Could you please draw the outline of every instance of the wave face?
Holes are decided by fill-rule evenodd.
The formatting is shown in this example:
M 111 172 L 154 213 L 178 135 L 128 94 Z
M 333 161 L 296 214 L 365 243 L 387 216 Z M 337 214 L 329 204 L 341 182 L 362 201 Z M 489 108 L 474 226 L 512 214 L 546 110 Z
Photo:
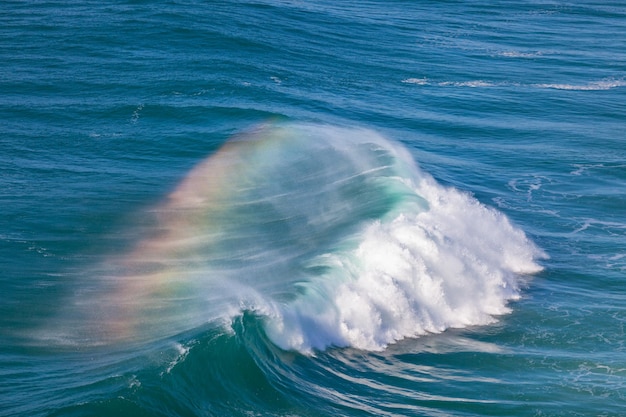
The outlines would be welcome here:
M 448 328 L 491 323 L 495 316 L 509 312 L 506 302 L 519 297 L 519 275 L 540 271 L 534 259 L 543 255 L 503 214 L 484 206 L 468 194 L 442 186 L 417 167 L 407 149 L 369 130 L 308 124 L 269 123 L 235 137 L 191 171 L 161 205 L 148 211 L 155 218 L 148 231 L 140 229 L 132 232 L 144 237 L 133 251 L 122 259 L 109 259 L 93 273 L 106 277 L 83 293 L 63 317 L 84 317 L 85 327 L 72 320 L 72 332 L 63 337 L 100 344 L 126 340 L 143 340 L 183 332 L 208 322 L 231 319 L 247 310 L 263 317 L 267 334 L 279 348 L 310 352 L 337 345 L 377 351 L 402 338 L 441 332 Z

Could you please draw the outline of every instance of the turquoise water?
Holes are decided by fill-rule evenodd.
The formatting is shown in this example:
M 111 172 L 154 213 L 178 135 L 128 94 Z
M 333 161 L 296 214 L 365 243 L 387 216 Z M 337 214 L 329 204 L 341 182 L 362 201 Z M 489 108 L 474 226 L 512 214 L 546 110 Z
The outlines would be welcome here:
M 190 2 L 3 2 L 0 13 L 0 416 L 27 416 L 621 416 L 626 411 L 626 133 L 626 7 L 610 2 L 325 2 L 268 1 Z

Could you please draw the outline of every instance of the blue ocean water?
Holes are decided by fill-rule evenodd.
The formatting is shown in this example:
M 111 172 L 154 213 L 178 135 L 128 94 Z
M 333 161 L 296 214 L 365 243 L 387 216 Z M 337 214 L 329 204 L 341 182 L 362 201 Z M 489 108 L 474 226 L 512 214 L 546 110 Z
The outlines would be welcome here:
M 208 1 L 98 2 L 4 1 L 0 7 L 0 416 L 621 416 L 626 410 L 626 8 L 617 2 L 295 1 Z

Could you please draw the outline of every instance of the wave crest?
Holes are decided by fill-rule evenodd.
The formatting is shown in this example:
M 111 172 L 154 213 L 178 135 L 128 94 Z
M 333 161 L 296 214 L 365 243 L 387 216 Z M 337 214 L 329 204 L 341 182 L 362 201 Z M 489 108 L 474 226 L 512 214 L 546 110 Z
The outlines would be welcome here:
M 522 231 L 514 227 L 504 215 L 479 203 L 471 196 L 454 189 L 442 187 L 422 172 L 419 184 L 414 191 L 428 202 L 428 210 L 416 211 L 410 207 L 399 208 L 400 213 L 389 219 L 380 219 L 365 227 L 355 249 L 341 253 L 328 254 L 317 260 L 330 272 L 310 283 L 306 294 L 295 302 L 278 308 L 268 326 L 269 335 L 280 347 L 309 352 L 332 345 L 377 350 L 403 338 L 441 332 L 448 328 L 487 324 L 495 321 L 494 316 L 508 313 L 507 301 L 519 298 L 519 275 L 541 271 L 534 258 L 546 256 L 530 242 Z
M 156 217 L 149 230 L 133 230 L 142 237 L 132 252 L 120 259 L 108 259 L 87 274 L 102 278 L 76 290 L 77 297 L 58 318 L 55 337 L 97 344 L 169 337 L 212 322 L 226 322 L 248 310 L 264 316 L 268 336 L 279 347 L 307 352 L 332 346 L 352 346 L 364 349 L 380 349 L 402 338 L 443 331 L 447 328 L 490 323 L 495 315 L 508 313 L 507 301 L 519 297 L 519 275 L 540 271 L 534 260 L 544 255 L 500 213 L 486 207 L 467 194 L 441 185 L 419 169 L 407 149 L 369 130 L 304 124 L 268 124 L 236 137 L 190 171 L 163 203 L 148 212 Z

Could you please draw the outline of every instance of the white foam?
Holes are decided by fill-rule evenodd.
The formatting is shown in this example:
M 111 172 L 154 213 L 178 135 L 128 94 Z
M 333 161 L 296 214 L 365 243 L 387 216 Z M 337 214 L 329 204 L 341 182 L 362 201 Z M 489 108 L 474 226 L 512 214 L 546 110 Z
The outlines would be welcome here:
M 409 78 L 401 81 L 404 83 L 419 85 L 433 85 L 443 87 L 451 87 L 474 88 L 483 88 L 506 87 L 510 87 L 521 86 L 517 83 L 504 81 L 493 82 L 495 81 L 488 81 L 480 79 L 476 80 L 460 81 L 440 81 L 436 82 L 424 77 L 425 78 Z
M 444 86 L 467 87 L 473 88 L 482 87 L 494 87 L 498 85 L 498 84 L 482 80 L 470 80 L 472 81 L 454 82 L 441 82 L 437 85 Z
M 169 363 L 166 369 L 159 375 L 169 374 L 172 370 L 172 369 L 185 360 L 191 348 L 190 346 L 185 346 L 179 343 L 174 344 L 175 357 Z M 195 344 L 195 340 L 190 343 Z
M 539 51 L 533 52 L 528 52 L 516 51 L 513 50 L 509 51 L 503 51 L 496 54 L 499 56 L 501 56 L 509 58 L 534 58 L 539 57 L 544 55 L 544 53 Z
M 413 190 L 428 201 L 429 207 L 427 211 L 399 213 L 392 219 L 375 221 L 363 231 L 359 246 L 351 252 L 328 254 L 317 261 L 333 272 L 308 285 L 306 295 L 290 304 L 275 306 L 268 327 L 268 335 L 282 348 L 309 352 L 333 345 L 378 350 L 400 339 L 474 325 L 483 325 L 495 321 L 495 316 L 510 312 L 507 301 L 519 298 L 519 275 L 538 272 L 542 269 L 534 260 L 545 255 L 528 240 L 522 231 L 512 226 L 504 215 L 484 206 L 467 194 L 440 186 L 431 178 L 422 174 L 423 178 Z
M 566 90 L 583 91 L 596 91 L 607 90 L 615 88 L 622 87 L 626 86 L 626 80 L 611 79 L 613 80 L 605 80 L 590 82 L 586 84 L 569 84 L 555 83 L 535 84 L 535 86 L 539 88 L 550 89 Z
M 144 106 L 143 102 L 142 104 L 138 105 L 138 107 L 134 110 L 130 120 L 132 124 L 136 124 L 139 121 L 140 115 L 144 107 Z
M 409 78 L 402 80 L 403 83 L 421 85 L 428 85 L 429 83 L 428 79 L 426 78 Z
M 425 77 L 423 78 L 409 78 L 402 80 L 402 83 L 420 85 L 435 85 L 445 87 L 453 86 L 454 87 L 468 87 L 472 88 L 483 87 L 494 87 L 500 85 L 505 85 L 482 80 L 458 81 L 446 81 L 434 82 Z
M 506 87 L 516 87 L 563 90 L 584 91 L 598 91 L 614 89 L 626 86 L 626 80 L 622 79 L 605 79 L 597 81 L 592 81 L 585 84 L 553 83 L 522 83 L 507 81 L 501 81 L 495 82 L 483 80 L 455 81 L 440 81 L 436 82 L 425 77 L 421 78 L 409 78 L 402 80 L 402 83 L 418 85 L 431 85 L 443 87 L 456 87 L 483 88 Z

